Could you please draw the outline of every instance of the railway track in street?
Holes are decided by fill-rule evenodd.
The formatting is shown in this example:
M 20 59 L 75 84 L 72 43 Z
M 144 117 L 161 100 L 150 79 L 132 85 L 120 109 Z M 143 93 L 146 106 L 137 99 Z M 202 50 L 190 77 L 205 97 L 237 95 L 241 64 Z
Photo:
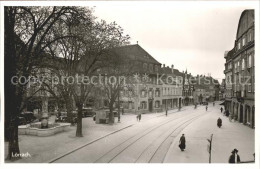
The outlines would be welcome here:
M 136 133 L 130 133 L 128 137 L 119 138 L 123 140 L 115 144 L 111 148 L 104 150 L 99 151 L 100 155 L 96 153 L 97 155 L 89 162 L 94 163 L 113 163 L 115 162 L 120 163 L 124 162 L 135 163 L 151 163 L 155 162 L 158 163 L 162 163 L 172 142 L 173 138 L 177 136 L 181 131 L 193 121 L 208 113 L 199 113 L 195 111 L 177 114 L 173 113 L 168 114 L 168 117 L 159 122 L 155 121 L 154 126 L 151 122 L 147 121 L 149 123 L 145 126 L 153 126 L 143 129 Z M 91 144 L 97 143 L 94 141 L 84 146 L 82 146 L 77 149 L 73 151 L 56 158 L 51 161 L 51 163 L 56 162 L 63 161 L 71 155 L 74 156 L 79 151 L 84 151 Z M 109 139 L 116 138 L 116 134 L 120 133 L 115 133 L 101 139 Z M 136 125 L 143 125 L 143 123 L 137 123 Z M 165 118 L 162 116 L 158 116 L 158 118 Z M 185 110 L 193 109 L 191 107 Z M 139 145 L 142 148 L 138 148 Z M 131 152 L 137 152 L 132 154 Z M 101 141 L 100 139 L 96 141 Z M 163 154 L 162 156 L 158 154 Z
M 198 118 L 206 114 L 204 113 L 197 115 L 195 112 L 195 116 L 193 116 L 187 120 L 185 119 L 186 117 L 192 115 L 190 114 L 177 118 L 168 120 L 162 124 L 161 124 L 143 132 L 144 133 L 139 133 L 126 140 L 119 145 L 113 148 L 98 159 L 94 163 L 99 163 L 124 162 L 124 160 L 122 161 L 121 162 L 122 158 L 126 160 L 125 162 L 140 162 L 144 163 L 157 162 L 162 162 L 167 152 L 167 148 L 163 158 L 163 159 L 158 159 L 158 152 L 162 150 L 165 150 L 165 144 L 169 149 L 170 145 L 166 144 L 168 143 L 172 140 L 170 136 L 171 136 L 175 133 L 176 136 L 187 126 L 191 123 Z M 134 160 L 133 161 L 134 157 L 129 157 L 130 151 L 129 153 L 125 153 L 128 149 L 132 150 L 138 147 L 138 143 L 141 145 L 147 145 L 144 150 L 141 151 L 136 159 Z M 149 144 L 145 141 L 145 137 L 151 138 L 153 139 Z M 165 128 L 169 128 L 171 129 L 165 132 L 159 132 L 165 130 Z M 177 120 L 181 120 L 179 119 L 184 119 L 184 121 L 178 122 L 175 124 Z M 134 150 L 134 151 L 138 151 L 139 150 Z M 172 126 L 174 123 L 174 127 Z M 172 129 L 169 127 L 173 127 Z

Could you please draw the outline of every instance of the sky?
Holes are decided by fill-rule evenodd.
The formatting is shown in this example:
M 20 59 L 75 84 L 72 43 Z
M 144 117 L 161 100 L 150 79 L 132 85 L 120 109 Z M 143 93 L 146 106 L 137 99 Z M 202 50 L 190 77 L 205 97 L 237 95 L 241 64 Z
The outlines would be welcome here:
M 115 22 L 121 26 L 126 34 L 130 35 L 132 45 L 137 43 L 142 47 L 160 63 L 170 67 L 172 65 L 181 72 L 186 70 L 193 75 L 201 74 L 205 75 L 209 74 L 220 81 L 225 77 L 223 73 L 225 60 L 224 57 L 224 52 L 233 48 L 240 16 L 244 9 L 254 9 L 255 2 L 182 2 L 173 2 L 166 1 L 162 2 L 139 2 L 131 3 L 127 2 L 123 3 L 115 2 L 96 4 L 94 15 L 108 22 Z

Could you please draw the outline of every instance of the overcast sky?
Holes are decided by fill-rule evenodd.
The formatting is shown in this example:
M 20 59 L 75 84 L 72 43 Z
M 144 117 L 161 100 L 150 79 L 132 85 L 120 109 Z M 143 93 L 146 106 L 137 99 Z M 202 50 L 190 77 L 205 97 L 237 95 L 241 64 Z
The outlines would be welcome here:
M 253 4 L 241 2 L 209 2 L 196 2 L 190 3 L 165 2 L 119 3 L 115 2 L 113 3 L 104 3 L 96 5 L 95 12 L 96 16 L 109 22 L 116 21 L 131 38 L 131 43 L 136 44 L 137 40 L 141 46 L 156 59 L 161 63 L 170 66 L 173 64 L 175 68 L 182 71 L 186 69 L 194 75 L 211 73 L 214 78 L 222 79 L 224 76 L 223 72 L 224 68 L 224 51 L 233 49 L 239 19 L 241 14 L 244 9 L 254 9 Z

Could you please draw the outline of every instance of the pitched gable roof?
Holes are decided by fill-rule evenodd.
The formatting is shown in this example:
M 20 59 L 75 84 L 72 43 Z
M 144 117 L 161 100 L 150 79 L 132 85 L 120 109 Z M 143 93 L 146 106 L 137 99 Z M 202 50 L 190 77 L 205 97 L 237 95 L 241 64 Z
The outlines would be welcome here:
M 129 58 L 133 60 L 136 60 L 148 63 L 151 63 L 160 65 L 162 64 L 155 59 L 147 52 L 140 46 L 137 44 L 134 45 L 130 45 L 119 47 L 114 49 L 115 53 L 121 56 L 124 56 Z

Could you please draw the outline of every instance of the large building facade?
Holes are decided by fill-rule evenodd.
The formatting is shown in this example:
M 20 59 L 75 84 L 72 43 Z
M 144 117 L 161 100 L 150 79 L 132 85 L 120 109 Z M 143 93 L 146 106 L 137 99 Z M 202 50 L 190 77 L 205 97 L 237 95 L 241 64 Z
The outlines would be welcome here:
M 254 10 L 246 10 L 242 12 L 238 25 L 235 43 L 234 48 L 225 55 L 226 62 L 225 65 L 225 72 L 224 70 L 226 80 L 225 103 L 225 108 L 229 110 L 231 115 L 233 119 L 238 121 L 253 128 L 255 127 L 255 67 L 254 60 L 255 56 L 254 25 Z

